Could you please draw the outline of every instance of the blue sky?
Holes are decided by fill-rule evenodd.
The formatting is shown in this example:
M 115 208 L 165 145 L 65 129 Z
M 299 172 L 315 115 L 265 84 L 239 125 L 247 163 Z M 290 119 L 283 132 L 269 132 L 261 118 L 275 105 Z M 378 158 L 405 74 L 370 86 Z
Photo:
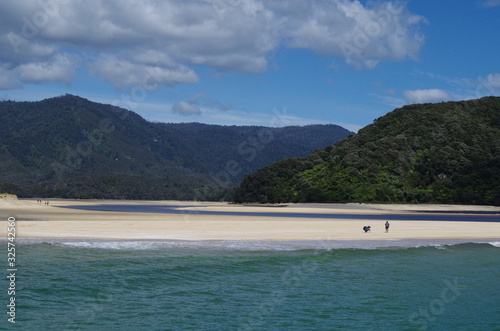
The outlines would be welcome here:
M 405 104 L 471 99 L 489 95 L 500 95 L 500 0 L 411 0 L 406 2 L 334 0 L 200 0 L 196 1 L 116 0 L 8 0 L 0 2 L 0 98 L 21 101 L 39 100 L 68 93 L 134 110 L 148 120 L 163 122 L 199 122 L 212 124 L 277 126 L 334 123 L 355 131 L 390 111 Z

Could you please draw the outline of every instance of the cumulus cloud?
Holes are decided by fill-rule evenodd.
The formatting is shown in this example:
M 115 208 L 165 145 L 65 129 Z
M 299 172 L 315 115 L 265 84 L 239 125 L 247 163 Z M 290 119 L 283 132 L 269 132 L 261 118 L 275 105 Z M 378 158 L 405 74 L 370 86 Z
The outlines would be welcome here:
M 150 87 L 155 88 L 195 82 L 199 79 L 194 70 L 194 66 L 207 66 L 221 72 L 259 73 L 268 67 L 268 57 L 280 47 L 309 49 L 321 55 L 344 58 L 347 63 L 360 68 L 371 68 L 383 61 L 397 61 L 417 57 L 425 39 L 417 30 L 426 19 L 409 12 L 405 4 L 383 1 L 365 5 L 356 0 L 287 0 L 205 0 L 193 1 L 171 0 L 73 0 L 5 0 L 0 3 L 0 65 L 21 84 L 46 80 L 67 82 L 72 76 L 69 71 L 84 68 L 119 88 L 132 87 L 147 80 Z M 52 77 L 45 72 L 53 64 L 62 64 L 64 68 Z M 70 54 L 80 58 L 81 62 L 70 60 L 71 64 L 60 62 Z M 38 74 L 27 74 L 28 67 L 34 69 Z
M 201 115 L 202 111 L 196 106 L 183 101 L 182 101 L 175 103 L 172 107 L 172 111 L 173 113 L 177 113 L 183 115 L 188 115 L 186 116 L 193 115 Z
M 427 103 L 432 102 L 447 101 L 451 99 L 451 97 L 446 91 L 439 89 L 419 89 L 417 90 L 408 90 L 404 91 L 404 97 L 407 102 L 412 103 Z
M 327 56 L 337 56 L 345 58 L 346 62 L 355 66 L 371 69 L 382 61 L 397 61 L 409 58 L 416 58 L 425 40 L 416 27 L 426 21 L 423 17 L 411 14 L 402 3 L 382 2 L 366 8 L 358 1 L 339 1 L 322 2 L 319 7 L 317 1 L 308 2 L 310 8 L 302 8 L 306 12 L 297 12 L 291 19 L 287 19 L 287 28 L 290 37 L 289 46 L 310 49 Z
M 35 84 L 47 82 L 56 82 L 70 84 L 72 80 L 75 71 L 79 64 L 79 60 L 78 57 L 68 54 L 60 53 L 49 59 L 21 64 L 13 68 L 4 64 L 0 66 L 0 89 L 12 89 L 22 87 L 22 83 L 33 83 Z
M 78 66 L 79 60 L 77 57 L 67 54 L 62 53 L 55 56 L 47 61 L 33 62 L 19 65 L 15 70 L 22 82 L 32 83 L 53 82 L 60 82 L 68 84 L 71 83 L 74 72 Z
M 121 57 L 105 55 L 97 58 L 89 65 L 90 71 L 95 74 L 102 77 L 107 81 L 120 88 L 125 88 L 128 86 L 142 86 L 150 90 L 158 89 L 161 85 L 172 86 L 183 83 L 197 83 L 199 79 L 195 72 L 186 66 L 176 64 L 168 65 L 150 65 L 141 60 L 133 59 L 129 56 L 122 55 Z

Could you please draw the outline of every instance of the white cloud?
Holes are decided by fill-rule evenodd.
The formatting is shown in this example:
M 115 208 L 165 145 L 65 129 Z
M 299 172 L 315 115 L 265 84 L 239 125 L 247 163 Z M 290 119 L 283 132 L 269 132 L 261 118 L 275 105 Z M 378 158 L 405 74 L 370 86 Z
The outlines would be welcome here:
M 69 84 L 72 80 L 74 72 L 78 66 L 79 60 L 77 57 L 69 54 L 60 53 L 47 61 L 39 62 L 33 62 L 20 65 L 15 70 L 21 80 L 26 83 L 58 82 Z
M 344 58 L 347 63 L 360 68 L 371 68 L 383 61 L 397 61 L 416 57 L 425 40 L 417 29 L 426 19 L 409 12 L 404 3 L 396 4 L 391 1 L 383 1 L 365 5 L 356 0 L 290 0 L 285 3 L 280 0 L 205 0 L 193 1 L 171 0 L 49 0 L 3 0 L 0 4 L 0 64 L 7 65 L 9 72 L 15 75 L 20 83 L 41 82 L 46 76 L 49 81 L 66 81 L 70 75 L 65 71 L 79 67 L 65 66 L 63 71 L 52 77 L 48 74 L 28 75 L 24 69 L 32 67 L 39 73 L 64 54 L 72 53 L 84 60 L 79 64 L 119 88 L 132 87 L 143 82 L 145 75 L 155 74 L 156 88 L 199 81 L 193 66 L 207 66 L 221 72 L 256 73 L 265 70 L 268 65 L 268 57 L 280 47 L 305 48 L 323 55 Z
M 404 91 L 404 97 L 407 102 L 412 103 L 426 103 L 443 101 L 447 101 L 451 99 L 451 97 L 446 91 L 439 89 L 419 89 L 417 90 L 408 90 Z
M 320 7 L 317 2 L 310 2 L 310 8 L 305 12 L 310 14 L 305 18 L 298 13 L 296 19 L 288 20 L 288 28 L 291 40 L 289 46 L 310 49 L 327 56 L 337 56 L 344 57 L 347 63 L 359 67 L 371 69 L 382 61 L 397 61 L 409 58 L 416 58 L 425 39 L 416 28 L 426 20 L 422 17 L 410 14 L 403 4 L 396 5 L 390 2 L 381 2 L 370 7 L 366 7 L 357 1 L 340 1 L 322 2 Z
M 178 102 L 172 106 L 172 111 L 173 113 L 177 113 L 183 115 L 188 115 L 186 116 L 193 115 L 201 115 L 202 111 L 196 106 L 183 101 L 179 101 L 181 102 Z
M 125 88 L 129 86 L 135 87 L 139 86 L 149 90 L 155 90 L 161 87 L 161 85 L 172 86 L 183 83 L 194 83 L 200 80 L 194 71 L 187 67 L 179 64 L 174 64 L 170 66 L 161 65 L 149 65 L 142 62 L 148 62 L 135 59 L 135 61 L 129 59 L 129 56 L 123 55 L 120 57 L 105 55 L 94 60 L 89 66 L 91 72 L 102 77 L 107 81 L 120 88 Z

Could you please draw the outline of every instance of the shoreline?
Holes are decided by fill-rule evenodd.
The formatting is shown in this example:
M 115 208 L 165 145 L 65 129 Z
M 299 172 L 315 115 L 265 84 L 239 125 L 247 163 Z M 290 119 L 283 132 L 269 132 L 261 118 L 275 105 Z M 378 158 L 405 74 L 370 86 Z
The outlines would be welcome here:
M 116 240 L 169 241 L 268 241 L 272 242 L 295 241 L 339 241 L 344 242 L 353 241 L 438 240 L 481 240 L 500 241 L 500 207 L 488 206 L 426 205 L 333 204 L 293 204 L 279 207 L 238 205 L 218 202 L 163 201 L 93 200 L 71 200 L 49 199 L 49 206 L 37 203 L 36 199 L 16 200 L 0 200 L 0 217 L 5 220 L 9 217 L 15 217 L 17 221 L 17 239 L 29 239 Z M 97 204 L 166 206 L 180 212 L 175 214 L 97 211 L 79 210 L 59 207 L 74 205 L 87 206 Z M 423 211 L 437 212 L 440 216 L 448 212 L 451 218 L 456 211 L 462 215 L 484 212 L 491 213 L 496 221 L 490 222 L 467 221 L 397 220 L 398 215 L 411 215 Z M 324 219 L 301 217 L 276 217 L 272 213 L 309 214 L 344 214 L 346 218 Z M 384 229 L 385 220 L 367 220 L 362 217 L 367 215 L 394 215 L 395 219 L 390 219 L 391 227 L 387 234 Z M 201 211 L 220 212 L 248 212 L 245 216 L 196 214 Z M 7 226 L 0 229 L 0 237 L 6 238 Z M 362 231 L 363 225 L 371 225 L 372 231 L 368 233 Z M 261 212 L 267 216 L 256 216 L 251 214 Z
M 475 239 L 471 240 L 459 239 L 414 239 L 392 240 L 285 240 L 281 241 L 271 240 L 146 240 L 114 239 L 70 238 L 24 238 L 17 240 L 17 245 L 33 245 L 46 244 L 59 247 L 91 249 L 102 249 L 120 251 L 149 251 L 168 250 L 172 252 L 178 252 L 188 250 L 196 251 L 202 254 L 208 254 L 215 252 L 249 252 L 278 251 L 282 252 L 301 251 L 325 251 L 342 249 L 349 250 L 392 250 L 428 248 L 433 249 L 445 249 L 452 247 L 474 245 L 485 245 L 500 248 L 500 239 Z M 7 240 L 0 239 L 0 243 Z

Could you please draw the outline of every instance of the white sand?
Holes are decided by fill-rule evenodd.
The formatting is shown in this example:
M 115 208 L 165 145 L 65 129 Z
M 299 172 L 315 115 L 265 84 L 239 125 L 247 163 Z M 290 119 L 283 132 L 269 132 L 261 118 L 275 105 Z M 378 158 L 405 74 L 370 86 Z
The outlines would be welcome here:
M 0 229 L 0 236 L 6 238 L 8 217 L 15 217 L 17 221 L 16 238 L 75 238 L 155 240 L 317 240 L 444 239 L 500 239 L 500 222 L 426 221 L 415 221 L 397 220 L 391 221 L 390 233 L 385 233 L 384 226 L 385 220 L 362 220 L 364 214 L 411 214 L 418 210 L 437 211 L 483 211 L 500 213 L 500 207 L 484 206 L 422 205 L 318 204 L 295 204 L 284 207 L 258 206 L 246 206 L 226 203 L 163 201 L 83 200 L 79 201 L 65 200 L 50 200 L 50 205 L 46 206 L 31 200 L 12 200 L 0 199 L 0 218 L 6 222 Z M 280 213 L 359 214 L 361 219 L 329 219 L 244 216 L 136 213 L 88 211 L 60 208 L 56 206 L 79 205 L 92 205 L 94 204 L 132 204 L 184 206 L 183 210 L 190 210 Z M 370 225 L 373 231 L 365 234 L 361 228 L 365 225 Z

